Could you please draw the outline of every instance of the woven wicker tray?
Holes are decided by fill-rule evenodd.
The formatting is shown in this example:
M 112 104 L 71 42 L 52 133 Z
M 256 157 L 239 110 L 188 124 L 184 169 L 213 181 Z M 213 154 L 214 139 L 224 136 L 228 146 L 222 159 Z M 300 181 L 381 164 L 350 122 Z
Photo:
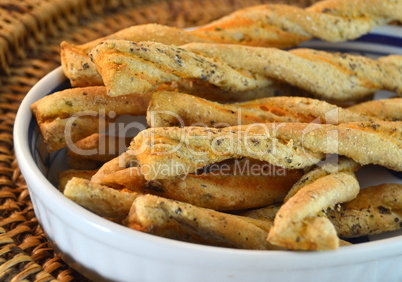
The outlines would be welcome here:
M 87 281 L 87 279 L 71 268 L 57 255 L 42 230 L 35 215 L 26 185 L 14 156 L 12 131 L 15 116 L 21 101 L 32 86 L 46 74 L 60 65 L 59 44 L 64 40 L 76 43 L 83 43 L 132 25 L 147 23 L 158 23 L 172 26 L 183 27 L 202 25 L 242 7 L 269 2 L 261 0 L 179 0 L 173 1 L 109 0 L 7 0 L 0 2 L 0 204 L 0 281 Z M 271 0 L 270 2 L 290 3 L 300 6 L 306 6 L 316 1 L 303 0 L 285 1 Z

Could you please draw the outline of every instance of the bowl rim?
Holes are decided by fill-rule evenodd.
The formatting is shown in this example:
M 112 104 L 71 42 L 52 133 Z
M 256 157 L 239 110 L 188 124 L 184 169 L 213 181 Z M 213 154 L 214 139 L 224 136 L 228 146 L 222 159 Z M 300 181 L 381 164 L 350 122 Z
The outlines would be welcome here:
M 287 270 L 306 269 L 321 267 L 330 267 L 362 263 L 402 254 L 402 236 L 390 238 L 348 246 L 342 247 L 335 251 L 319 252 L 271 251 L 243 250 L 201 245 L 173 240 L 144 233 L 121 226 L 98 216 L 76 204 L 62 195 L 46 178 L 35 163 L 29 147 L 28 129 L 33 116 L 29 106 L 35 101 L 49 93 L 67 79 L 63 74 L 62 67 L 58 67 L 43 78 L 31 89 L 23 100 L 18 110 L 14 127 L 14 144 L 15 152 L 22 174 L 26 180 L 29 192 L 40 197 L 44 201 L 51 212 L 63 215 L 62 221 L 68 218 L 74 222 L 74 227 L 79 233 L 87 230 L 85 234 L 95 240 L 126 252 L 136 253 L 142 256 L 157 260 L 165 260 L 208 267 L 228 260 L 241 263 L 249 262 L 245 265 L 252 265 L 254 270 L 272 270 L 280 268 L 286 265 Z M 57 243 L 57 238 L 52 238 Z M 161 251 L 162 247 L 166 251 Z

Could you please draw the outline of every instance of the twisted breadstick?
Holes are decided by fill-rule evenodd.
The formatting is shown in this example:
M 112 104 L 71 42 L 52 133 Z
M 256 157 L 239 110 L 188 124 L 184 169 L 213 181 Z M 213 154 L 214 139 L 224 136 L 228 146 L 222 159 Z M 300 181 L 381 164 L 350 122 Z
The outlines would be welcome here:
M 209 209 L 202 208 L 194 205 L 151 195 L 144 195 L 137 198 L 133 203 L 126 221 L 128 227 L 141 231 L 169 238 L 198 243 L 246 249 L 258 249 L 262 250 L 273 249 L 279 249 L 265 240 L 268 231 L 272 222 L 268 222 L 224 213 Z
M 374 100 L 362 103 L 357 104 L 347 109 L 353 112 L 375 117 L 383 120 L 396 121 L 402 121 L 402 98 L 392 98 L 389 99 Z
M 270 83 L 261 75 L 251 73 L 240 69 L 236 69 L 223 62 L 217 61 L 213 59 L 190 52 L 178 47 L 151 42 L 143 42 L 137 43 L 129 41 L 117 40 L 108 40 L 102 42 L 98 45 L 90 52 L 90 56 L 97 66 L 99 71 L 108 90 L 109 95 L 116 96 L 133 93 L 137 90 L 137 93 L 146 93 L 153 90 L 158 86 L 166 82 L 177 81 L 183 78 L 198 78 L 216 85 L 225 90 L 234 91 L 243 91 L 250 90 L 266 86 Z
M 336 206 L 335 208 L 326 210 L 323 215 L 327 217 L 332 223 L 337 231 L 339 237 L 349 238 L 379 234 L 379 233 L 401 229 L 402 213 L 402 184 L 390 183 L 383 184 L 361 189 L 357 197 L 352 200 Z M 256 219 L 273 220 L 281 206 L 274 205 L 252 210 L 240 214 Z
M 402 122 L 360 122 L 337 125 L 323 124 L 289 123 L 275 124 L 271 123 L 246 125 L 219 129 L 213 128 L 188 127 L 182 128 L 153 128 L 142 131 L 134 138 L 128 153 L 135 154 L 143 170 L 146 179 L 165 178 L 176 175 L 188 174 L 206 165 L 232 158 L 247 157 L 268 162 L 272 164 L 288 168 L 302 168 L 315 164 L 323 158 L 324 154 L 339 154 L 350 158 L 363 165 L 372 163 L 384 166 L 398 171 L 402 171 Z
M 361 190 L 358 196 L 353 200 L 340 205 L 337 209 L 326 211 L 328 217 L 334 225 L 339 235 L 346 238 L 350 238 L 368 235 L 372 235 L 395 230 L 401 229 L 402 211 L 402 184 L 388 183 L 370 187 Z
M 375 60 L 362 56 L 339 53 L 332 53 L 309 49 L 294 49 L 287 52 L 282 50 L 270 48 L 263 48 L 234 45 L 199 43 L 191 43 L 181 47 L 187 50 L 203 56 L 219 59 L 236 69 L 242 69 L 272 79 L 282 81 L 308 91 L 324 99 L 339 101 L 358 100 L 381 89 L 392 91 L 398 94 L 402 94 L 402 56 L 396 55 L 391 55 L 379 58 Z
M 118 190 L 96 183 L 91 182 L 87 179 L 74 177 L 68 181 L 65 187 L 64 195 L 85 208 L 101 216 L 109 218 L 113 218 L 120 221 L 126 217 L 130 209 L 130 207 L 135 198 L 139 196 L 140 194 L 126 189 Z
M 357 0 L 353 1 L 345 0 L 328 0 L 319 2 L 305 9 L 287 5 L 261 5 L 240 10 L 207 25 L 191 31 L 190 34 L 217 42 L 237 44 L 246 44 L 256 46 L 268 46 L 280 48 L 288 48 L 315 37 L 328 41 L 344 41 L 356 38 L 368 32 L 375 26 L 380 25 L 396 20 L 402 21 L 402 5 L 401 1 Z
M 91 49 L 101 42 L 107 39 L 115 39 L 128 40 L 137 42 L 144 41 L 154 41 L 166 44 L 171 44 L 180 45 L 192 42 L 205 42 L 205 40 L 192 35 L 178 28 L 165 26 L 157 24 L 145 24 L 130 27 L 119 31 L 108 36 L 97 39 L 82 45 L 77 45 L 66 42 L 61 42 L 61 61 L 64 73 L 70 79 L 71 85 L 77 87 L 103 85 L 103 82 L 101 77 L 97 71 L 96 67 L 91 61 L 89 57 L 89 53 Z
M 375 92 L 380 89 L 390 90 L 400 94 L 402 90 L 402 56 L 389 56 L 374 60 L 361 56 L 341 54 L 335 54 L 307 49 L 297 49 L 289 51 L 283 51 L 278 49 L 201 43 L 194 43 L 186 45 L 181 48 L 153 42 L 143 42 L 137 43 L 119 40 L 109 40 L 99 44 L 91 51 L 90 56 L 97 66 L 110 95 L 115 96 L 133 93 L 147 93 L 163 83 L 189 78 L 202 79 L 225 90 L 234 91 L 245 91 L 263 87 L 271 83 L 271 79 L 282 81 L 308 91 L 322 98 L 342 101 L 359 99 Z
M 234 158 L 247 157 L 264 161 L 286 168 L 301 168 L 310 166 L 316 163 L 323 157 L 322 153 L 314 153 L 299 146 L 291 140 L 281 140 L 277 138 L 275 124 L 256 124 L 249 126 L 217 129 L 213 128 L 188 127 L 184 128 L 153 128 L 141 131 L 133 140 L 128 153 L 135 154 L 142 168 L 144 176 L 147 180 L 167 178 L 171 176 L 189 174 L 207 165 Z
M 119 189 L 126 188 L 144 194 L 150 194 L 181 201 L 198 206 L 222 211 L 227 210 L 239 210 L 259 207 L 275 203 L 281 202 L 291 187 L 302 176 L 303 170 L 288 170 L 281 168 L 275 167 L 269 164 L 249 159 L 241 159 L 231 163 L 227 162 L 219 165 L 215 164 L 212 171 L 196 174 L 189 174 L 184 177 L 174 177 L 166 179 L 161 179 L 153 181 L 146 181 L 139 167 L 122 168 L 105 175 L 105 168 L 101 168 L 99 173 L 95 174 L 90 181 Z M 110 168 L 110 164 L 105 164 L 105 166 Z
M 375 26 L 387 23 L 396 20 L 402 20 L 402 5 L 399 1 L 363 0 L 356 1 L 342 0 L 327 0 L 316 4 L 308 8 L 304 9 L 288 5 L 279 5 L 271 4 L 252 7 L 240 10 L 209 24 L 190 31 L 185 31 L 177 28 L 154 24 L 148 24 L 129 27 L 106 37 L 101 38 L 82 45 L 75 45 L 63 41 L 61 45 L 61 61 L 65 75 L 69 78 L 73 86 L 81 86 L 102 85 L 102 79 L 88 56 L 89 51 L 100 42 L 106 39 L 120 39 L 138 42 L 143 41 L 154 41 L 162 43 L 179 45 L 194 42 L 206 42 L 227 43 L 270 47 L 285 48 L 296 46 L 303 41 L 316 37 L 329 41 L 343 41 L 356 38 L 366 33 Z
M 337 173 L 326 175 L 303 187 L 283 205 L 281 207 L 275 217 L 274 224 L 269 233 L 267 239 L 271 243 L 286 248 L 308 250 L 316 250 L 335 249 L 340 245 L 335 228 L 327 218 L 316 216 L 323 210 L 334 207 L 336 204 L 352 200 L 356 197 L 359 191 L 359 185 L 353 173 L 346 172 Z M 306 219 L 317 223 L 313 224 L 316 232 L 305 232 Z
M 132 95 L 117 97 L 111 97 L 107 95 L 105 86 L 95 87 L 71 88 L 56 92 L 51 95 L 45 96 L 31 105 L 31 109 L 38 124 L 45 143 L 49 152 L 55 151 L 93 134 L 105 130 L 108 124 L 117 117 L 123 115 L 144 115 L 150 99 L 150 95 Z
M 284 202 L 288 201 L 292 197 L 300 190 L 305 186 L 310 184 L 321 178 L 334 173 L 341 172 L 354 172 L 360 168 L 360 165 L 354 161 L 348 158 L 340 157 L 341 158 L 336 157 L 330 158 L 324 162 L 321 163 L 308 172 L 303 175 L 292 187 L 284 199 Z
M 148 124 L 152 127 L 185 126 L 192 126 L 196 125 L 200 126 L 221 127 L 255 123 L 274 122 L 307 122 L 338 124 L 347 122 L 376 120 L 376 118 L 353 112 L 320 100 L 301 97 L 272 97 L 259 99 L 242 103 L 230 104 L 222 104 L 211 102 L 201 98 L 190 95 L 180 93 L 164 91 L 157 91 L 152 94 L 152 98 L 148 107 L 147 114 L 147 118 Z

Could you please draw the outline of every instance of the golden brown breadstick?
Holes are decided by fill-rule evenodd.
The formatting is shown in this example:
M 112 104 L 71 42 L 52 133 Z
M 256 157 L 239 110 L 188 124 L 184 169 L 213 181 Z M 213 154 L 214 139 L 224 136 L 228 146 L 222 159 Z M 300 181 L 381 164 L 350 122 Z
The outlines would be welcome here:
M 214 170 L 196 174 L 189 174 L 185 176 L 150 181 L 146 181 L 139 167 L 133 167 L 120 170 L 103 176 L 96 181 L 107 186 L 119 189 L 125 188 L 145 194 L 149 193 L 155 195 L 192 204 L 198 206 L 222 211 L 229 210 L 236 210 L 254 208 L 281 202 L 292 186 L 304 173 L 300 170 L 289 170 L 273 166 L 267 163 L 257 161 L 249 159 L 245 159 L 227 163 L 215 164 L 209 168 Z
M 66 42 L 61 42 L 61 61 L 64 73 L 70 80 L 72 86 L 77 87 L 104 85 L 101 77 L 97 71 L 95 66 L 91 61 L 88 55 L 91 49 L 101 42 L 107 39 L 117 39 L 128 40 L 137 42 L 144 41 L 154 41 L 169 44 L 180 45 L 196 41 L 198 42 L 209 41 L 192 35 L 187 32 L 177 28 L 156 24 L 145 24 L 143 25 L 138 25 L 126 28 L 108 36 L 97 39 L 82 45 L 77 45 Z
M 99 117 L 94 115 L 80 115 L 76 117 L 62 118 L 64 119 L 57 118 L 38 124 L 48 152 L 52 152 L 62 148 L 68 144 L 73 145 L 78 141 L 97 132 L 103 131 L 114 119 L 105 118 L 100 122 Z
M 140 115 L 144 114 L 148 105 L 150 99 L 150 95 L 137 95 L 112 98 L 106 94 L 106 89 L 102 86 L 96 87 L 72 88 L 59 91 L 44 97 L 32 104 L 31 108 L 35 115 L 35 117 L 39 123 L 57 118 L 66 118 L 78 113 L 91 113 L 94 111 L 101 115 L 99 111 L 103 110 L 105 115 L 112 111 L 117 115 L 131 114 L 134 115 Z
M 72 179 L 68 181 L 64 191 L 64 195 L 85 208 L 103 217 L 110 218 L 117 220 L 121 220 L 126 217 L 134 200 L 140 194 L 126 189 L 122 190 L 116 190 L 109 187 L 94 183 L 87 179 L 73 177 Z
M 254 124 L 249 126 L 245 126 L 221 128 L 190 127 L 178 128 L 173 127 L 163 128 L 151 128 L 140 132 L 133 140 L 127 153 L 136 155 L 144 175 L 147 180 L 167 178 L 173 176 L 191 173 L 207 165 L 230 159 L 246 157 L 268 162 L 274 165 L 294 169 L 308 167 L 318 162 L 323 156 L 322 152 L 316 153 L 302 147 L 290 139 L 284 140 L 278 139 L 276 124 Z M 287 128 L 292 124 L 286 124 Z
M 264 87 L 272 83 L 261 75 L 252 73 L 247 70 L 236 69 L 221 61 L 216 61 L 215 59 L 193 53 L 176 46 L 163 44 L 154 42 L 136 42 L 120 40 L 108 40 L 102 42 L 92 49 L 89 56 L 96 65 L 110 96 L 115 96 L 124 95 L 132 93 L 147 93 L 155 89 L 160 85 L 164 83 L 186 79 L 201 79 L 228 91 L 245 91 Z
M 218 59 L 235 68 L 240 68 L 273 79 L 285 82 L 310 92 L 320 98 L 335 101 L 359 100 L 381 89 L 392 91 L 401 94 L 401 78 L 402 74 L 399 70 L 402 65 L 402 55 L 392 55 L 381 57 L 375 60 L 364 56 L 341 53 L 331 53 L 317 50 L 301 48 L 286 51 L 270 48 L 262 48 L 234 45 L 199 43 L 191 43 L 180 47 L 197 54 Z
M 274 224 L 270 231 L 267 240 L 271 243 L 286 248 L 304 250 L 321 250 L 336 249 L 339 245 L 338 237 L 335 229 L 331 222 L 325 217 L 316 217 L 323 210 L 334 207 L 336 204 L 352 200 L 357 196 L 360 188 L 358 183 L 353 173 L 339 172 L 318 178 L 317 180 L 303 187 L 284 204 L 280 208 L 275 217 Z M 306 229 L 306 220 L 310 223 Z
M 348 238 L 379 234 L 385 232 L 401 229 L 402 215 L 402 208 L 401 204 L 402 200 L 402 196 L 401 192 L 402 184 L 388 183 L 378 185 L 365 188 L 360 190 L 358 195 L 352 200 L 336 206 L 334 208 L 326 210 L 322 215 L 327 217 L 333 224 L 339 237 Z M 240 215 L 258 219 L 273 220 L 280 208 L 279 204 L 265 207 L 248 211 Z
M 264 234 L 267 235 L 272 226 L 272 220 L 266 220 L 256 219 L 219 212 L 209 209 L 202 208 L 189 204 L 151 195 L 144 195 L 137 197 L 132 206 L 128 218 L 123 222 L 129 227 L 141 231 L 169 238 L 190 242 L 212 245 L 248 249 L 269 249 L 273 250 L 282 249 L 261 240 Z M 313 236 L 316 229 L 314 223 L 306 220 L 306 230 Z M 350 245 L 349 243 L 338 239 L 341 246 Z
M 250 47 L 246 46 L 200 43 L 193 43 L 180 47 L 166 45 L 154 42 L 143 42 L 137 43 L 121 40 L 109 40 L 101 43 L 94 48 L 90 54 L 98 68 L 110 96 L 126 95 L 132 93 L 147 93 L 155 89 L 161 84 L 182 79 L 197 78 L 229 91 L 243 91 L 255 89 L 267 86 L 274 80 L 279 80 L 308 91 L 321 98 L 337 101 L 347 101 L 360 99 L 381 89 L 393 91 L 399 94 L 402 88 L 402 73 L 398 71 L 402 62 L 402 56 L 383 57 L 375 60 L 363 56 L 332 53 L 308 49 L 297 49 L 286 51 L 270 48 Z
M 111 97 L 107 95 L 105 87 L 90 87 L 66 89 L 44 97 L 31 105 L 31 108 L 37 121 L 45 143 L 49 152 L 57 150 L 67 145 L 67 143 L 72 144 L 94 133 L 97 133 L 105 129 L 107 125 L 117 117 L 123 115 L 144 115 L 150 99 L 150 95 L 132 95 L 117 97 Z
M 304 9 L 293 6 L 268 4 L 242 9 L 197 29 L 190 31 L 190 34 L 217 42 L 258 46 L 268 46 L 282 48 L 288 48 L 315 37 L 328 41 L 344 41 L 356 38 L 366 33 L 376 26 L 396 20 L 402 21 L 402 4 L 398 1 L 364 0 L 351 1 L 347 0 L 327 0 L 316 3 L 309 7 Z
M 206 42 L 227 43 L 269 47 L 288 48 L 315 37 L 329 41 L 343 41 L 356 38 L 366 33 L 375 26 L 402 19 L 400 12 L 402 6 L 396 2 L 384 2 L 380 0 L 360 1 L 338 0 L 323 1 L 305 9 L 298 8 L 293 6 L 269 4 L 246 8 L 235 12 L 214 22 L 190 31 L 185 31 L 177 28 L 154 24 L 148 24 L 133 26 L 107 36 L 82 45 L 75 45 L 64 41 L 61 45 L 61 59 L 64 72 L 74 87 L 81 86 L 102 85 L 102 80 L 95 67 L 88 57 L 89 51 L 100 42 L 106 39 L 120 39 L 138 42 L 143 41 L 154 41 L 166 44 L 180 45 L 192 42 Z
M 402 98 L 392 98 L 390 99 L 386 99 L 374 100 L 361 103 L 354 105 L 348 108 L 348 110 L 365 115 L 372 116 L 379 119 L 393 121 L 402 121 Z
M 89 180 L 96 172 L 96 170 L 83 170 L 67 169 L 69 170 L 61 171 L 58 175 L 59 183 L 58 188 L 63 194 L 66 185 L 68 181 L 72 179 L 74 177 L 78 178 L 87 179 Z
M 277 213 L 281 206 L 281 204 L 272 204 L 274 205 L 269 205 L 265 207 L 255 209 L 251 209 L 247 211 L 239 213 L 239 215 L 256 219 L 272 220 L 273 221 L 274 220 Z
M 271 249 L 277 249 L 266 241 L 267 231 L 272 224 L 269 222 L 259 221 L 258 227 L 254 222 L 242 217 L 223 213 L 208 209 L 202 208 L 192 205 L 151 195 L 145 195 L 137 197 L 130 210 L 129 215 L 125 222 L 128 227 L 145 232 L 166 237 L 185 241 L 245 249 L 258 249 L 262 250 Z M 265 228 L 260 228 L 265 225 Z
M 350 238 L 362 236 L 373 235 L 381 233 L 400 229 L 402 217 L 401 208 L 401 192 L 402 184 L 388 183 L 369 187 L 361 190 L 355 199 L 344 203 L 326 211 L 325 214 L 334 225 L 339 236 L 346 238 Z M 277 209 L 271 208 L 265 208 L 252 211 L 243 215 L 255 218 L 260 218 L 271 217 L 275 213 Z
M 175 92 L 157 91 L 153 93 L 147 112 L 147 118 L 148 124 L 152 127 L 185 126 L 200 126 L 221 127 L 246 124 L 269 122 L 308 122 L 338 124 L 346 122 L 375 120 L 376 119 L 344 109 L 320 100 L 301 97 L 274 97 L 264 98 L 246 102 L 233 104 L 222 104 L 211 102 L 201 98 L 190 95 Z
M 381 233 L 401 229 L 402 215 L 402 184 L 387 183 L 366 188 L 361 190 L 358 196 L 353 200 L 340 205 L 332 210 L 329 210 L 325 213 L 334 225 L 339 235 L 339 236 L 347 238 L 378 234 Z
M 206 165 L 233 158 L 248 157 L 265 161 L 275 165 L 290 168 L 299 168 L 308 167 L 315 164 L 323 158 L 325 154 L 337 154 L 348 157 L 361 164 L 378 164 L 397 171 L 402 171 L 402 122 L 357 122 L 338 125 L 323 124 L 287 123 L 275 124 L 271 123 L 246 125 L 219 129 L 215 128 L 195 127 L 173 128 L 150 128 L 139 133 L 133 140 L 127 153 L 135 154 L 142 168 L 146 179 L 165 178 L 176 175 L 183 175 L 193 172 Z
M 320 163 L 302 176 L 292 187 L 284 199 L 284 203 L 288 200 L 293 196 L 303 187 L 314 182 L 315 181 L 320 178 L 335 172 L 354 172 L 360 168 L 360 165 L 351 159 L 334 155 L 324 162 Z

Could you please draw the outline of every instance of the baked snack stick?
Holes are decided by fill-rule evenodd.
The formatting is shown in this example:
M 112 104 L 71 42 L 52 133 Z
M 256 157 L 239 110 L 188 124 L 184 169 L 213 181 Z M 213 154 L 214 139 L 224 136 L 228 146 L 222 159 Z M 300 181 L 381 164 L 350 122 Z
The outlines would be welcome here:
M 69 170 L 65 170 L 58 173 L 58 179 L 59 181 L 58 188 L 63 194 L 66 185 L 70 179 L 71 180 L 74 177 L 83 179 L 87 179 L 90 180 L 90 179 L 96 172 L 96 170 L 85 170 L 67 169 Z
M 154 41 L 166 44 L 182 45 L 183 44 L 195 41 L 202 42 L 207 40 L 194 36 L 183 30 L 173 27 L 156 24 L 145 24 L 143 25 L 138 25 L 126 28 L 119 31 L 108 36 L 97 39 L 81 45 L 77 45 L 63 41 L 61 44 L 61 62 L 64 73 L 73 87 L 98 86 L 103 85 L 102 79 L 95 66 L 91 61 L 88 55 L 91 49 L 101 42 L 107 39 L 117 39 L 128 40 L 137 42 L 144 41 Z
M 90 86 L 103 84 L 102 79 L 88 55 L 91 49 L 100 42 L 107 39 L 120 39 L 138 42 L 143 41 L 154 41 L 166 44 L 180 45 L 192 42 L 209 42 L 239 44 L 258 46 L 284 48 L 295 46 L 314 37 L 330 41 L 343 41 L 356 38 L 366 33 L 375 26 L 387 23 L 393 20 L 401 20 L 401 4 L 390 1 L 373 0 L 367 1 L 333 0 L 329 1 L 323 1 L 305 9 L 298 8 L 290 5 L 277 5 L 273 4 L 261 5 L 240 10 L 209 24 L 187 31 L 172 27 L 155 24 L 138 25 L 127 28 L 105 37 L 80 45 L 65 42 L 61 42 L 61 60 L 64 72 L 74 87 Z
M 254 74 L 246 70 L 236 69 L 223 62 L 204 56 L 193 53 L 176 46 L 163 44 L 154 42 L 136 42 L 121 40 L 108 40 L 100 43 L 90 51 L 91 60 L 95 63 L 110 96 L 118 96 L 133 93 L 148 93 L 164 83 L 186 79 L 201 79 L 228 91 L 245 91 L 264 87 L 272 83 L 262 76 Z
M 113 112 L 117 115 L 131 114 L 134 115 L 143 115 L 151 97 L 148 95 L 135 95 L 112 98 L 107 95 L 107 91 L 104 86 L 99 86 L 95 87 L 71 88 L 62 90 L 46 96 L 33 103 L 31 108 L 39 124 L 40 123 L 57 118 L 68 118 L 75 114 L 82 113 L 81 114 L 104 111 L 103 115 L 109 114 L 109 112 Z
M 307 122 L 338 124 L 355 121 L 364 121 L 375 120 L 375 117 L 369 117 L 363 114 L 353 112 L 317 99 L 301 97 L 272 97 L 259 99 L 242 103 L 228 104 L 221 104 L 190 95 L 175 92 L 161 91 L 157 91 L 153 93 L 147 112 L 147 122 L 150 127 L 191 126 L 225 127 L 234 125 L 271 122 Z
M 182 176 L 150 181 L 146 181 L 139 167 L 122 168 L 114 172 L 104 175 L 96 180 L 100 184 L 119 189 L 126 188 L 144 194 L 151 194 L 196 205 L 202 207 L 223 211 L 230 210 L 239 210 L 260 207 L 274 203 L 282 202 L 284 197 L 292 186 L 303 174 L 303 170 L 289 170 L 273 166 L 267 163 L 248 159 L 242 159 L 213 165 L 210 171 Z
M 104 86 L 94 87 L 72 88 L 63 90 L 44 97 L 32 104 L 31 109 L 36 119 L 45 143 L 49 152 L 55 151 L 66 146 L 68 141 L 70 145 L 94 133 L 97 133 L 105 129 L 109 123 L 119 116 L 124 115 L 144 115 L 150 99 L 150 95 L 129 95 L 118 97 L 111 97 L 107 95 L 105 87 Z
M 348 107 L 348 110 L 369 116 L 372 116 L 383 120 L 396 121 L 402 121 L 402 98 L 392 98 L 390 99 L 382 99 L 369 101 L 361 103 Z
M 207 165 L 217 163 L 229 159 L 247 157 L 267 162 L 277 166 L 293 169 L 297 169 L 312 166 L 325 156 L 321 153 L 315 153 L 296 144 L 291 140 L 278 139 L 275 132 L 275 124 L 254 124 L 250 126 L 221 128 L 190 127 L 178 128 L 174 127 L 162 128 L 151 128 L 140 132 L 134 139 L 126 153 L 135 155 L 147 180 L 162 179 L 180 175 L 187 175 Z
M 386 183 L 369 187 L 360 190 L 358 195 L 352 200 L 335 206 L 334 208 L 325 210 L 321 214 L 329 219 L 336 229 L 338 236 L 345 238 L 353 238 L 363 236 L 374 235 L 382 233 L 401 229 L 402 214 L 401 209 L 402 196 L 401 192 L 402 185 L 394 183 Z M 280 207 L 278 204 L 251 210 L 240 214 L 240 215 L 258 219 L 269 220 L 273 220 Z
M 115 119 L 105 118 L 100 122 L 99 116 L 93 115 L 81 115 L 81 116 L 65 118 L 60 118 L 56 117 L 55 119 L 43 122 L 38 124 L 39 128 L 48 152 L 52 152 L 67 146 L 74 146 L 74 143 L 94 133 L 103 131 Z
M 64 191 L 64 195 L 78 204 L 100 216 L 107 218 L 112 218 L 113 220 L 120 221 L 126 217 L 135 198 L 139 196 L 139 194 L 130 190 L 117 190 L 100 184 L 94 183 L 87 179 L 74 177 L 67 182 Z
M 402 213 L 402 184 L 387 183 L 379 185 L 373 186 L 361 190 L 356 198 L 327 211 L 326 215 L 334 225 L 340 237 L 351 238 L 355 237 L 379 234 L 385 232 L 401 229 Z
M 335 155 L 322 162 L 318 164 L 309 171 L 304 174 L 292 187 L 284 199 L 284 203 L 288 200 L 293 196 L 303 187 L 315 181 L 320 178 L 333 173 L 342 172 L 354 172 L 358 170 L 361 166 L 357 163 L 351 159 L 343 157 L 339 157 L 338 155 Z
M 392 91 L 398 94 L 402 94 L 401 85 L 401 77 L 402 55 L 391 55 L 373 59 L 359 55 L 353 55 L 345 53 L 333 53 L 311 49 L 300 48 L 287 51 L 271 48 L 252 47 L 236 45 L 199 43 L 191 43 L 180 47 L 197 54 L 218 59 L 226 63 L 235 69 L 240 68 L 273 79 L 282 81 L 310 92 L 318 98 L 337 102 L 359 100 L 381 89 Z
M 328 0 L 318 2 L 305 9 L 289 5 L 272 4 L 260 5 L 239 10 L 227 16 L 193 30 L 188 33 L 199 37 L 217 42 L 258 46 L 267 46 L 281 48 L 287 48 L 296 46 L 300 43 L 315 38 L 334 42 L 354 39 L 369 32 L 373 27 L 391 22 L 395 20 L 402 21 L 402 4 L 398 1 L 364 0 Z
M 323 210 L 334 207 L 336 204 L 349 201 L 356 197 L 360 188 L 356 178 L 353 173 L 347 172 L 340 172 L 327 175 L 319 178 L 313 182 L 304 186 L 285 203 L 281 206 L 276 215 L 274 220 L 274 224 L 269 233 L 267 239 L 272 244 L 290 249 L 299 250 L 327 250 L 336 249 L 339 245 L 339 240 L 335 229 L 331 222 L 325 217 L 318 217 L 318 214 Z M 309 223 L 307 228 L 313 229 L 306 233 L 306 219 Z
M 245 157 L 266 161 L 274 165 L 289 168 L 303 168 L 312 166 L 324 158 L 326 154 L 337 154 L 348 157 L 361 164 L 377 164 L 398 171 L 402 171 L 402 122 L 357 122 L 338 125 L 302 123 L 274 123 L 256 124 L 222 128 L 189 127 L 179 128 L 172 127 L 166 128 L 151 128 L 140 132 L 133 140 L 127 153 L 135 155 L 147 180 L 162 178 L 191 173 L 206 165 L 229 159 Z
M 109 95 L 113 96 L 126 95 L 132 93 L 147 93 L 154 90 L 161 84 L 191 78 L 206 81 L 225 90 L 234 91 L 244 91 L 264 87 L 272 83 L 272 80 L 279 80 L 307 91 L 320 98 L 337 101 L 345 101 L 358 100 L 381 89 L 393 91 L 399 94 L 402 88 L 402 75 L 400 68 L 402 61 L 402 56 L 394 55 L 373 60 L 362 56 L 333 53 L 308 49 L 297 49 L 286 51 L 278 49 L 219 44 L 193 43 L 180 47 L 166 45 L 154 42 L 141 42 L 137 43 L 123 40 L 108 40 L 99 44 L 91 51 L 90 55 L 103 79 Z
M 263 220 L 234 215 L 203 208 L 197 206 L 152 195 L 141 195 L 134 201 L 129 214 L 124 224 L 133 229 L 173 239 L 190 242 L 204 244 L 244 249 L 275 250 L 283 250 L 283 248 L 270 244 L 265 239 L 272 225 L 272 220 Z M 351 244 L 344 241 L 339 240 L 342 246 Z M 314 229 L 314 226 L 310 226 L 307 231 Z
M 261 220 L 252 220 L 233 215 L 199 207 L 185 203 L 151 195 L 144 195 L 138 197 L 133 203 L 125 223 L 129 227 L 136 230 L 174 239 L 185 241 L 245 249 L 257 249 L 261 250 L 278 249 L 265 240 L 268 231 L 272 222 L 265 222 Z

